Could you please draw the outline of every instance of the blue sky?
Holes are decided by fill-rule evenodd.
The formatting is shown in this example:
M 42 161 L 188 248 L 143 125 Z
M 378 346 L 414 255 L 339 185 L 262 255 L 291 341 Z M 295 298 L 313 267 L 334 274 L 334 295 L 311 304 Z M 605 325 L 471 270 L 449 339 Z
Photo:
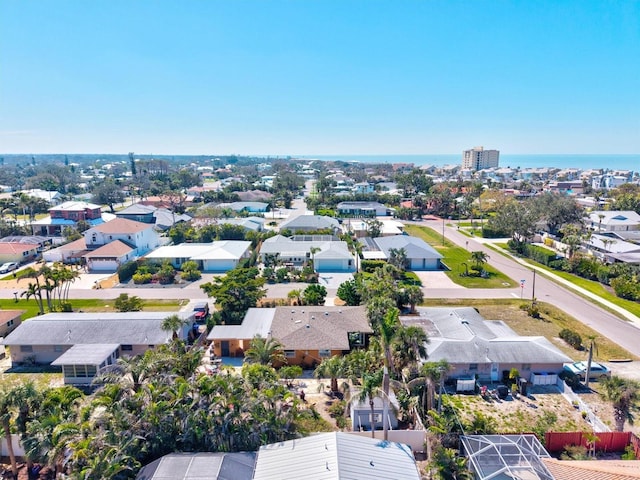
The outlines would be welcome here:
M 479 144 L 509 153 L 640 153 L 640 1 L 497 1 L 374 1 L 334 1 L 94 0 L 90 1 L 0 0 L 0 153 L 59 153 L 272 154 L 452 154 Z

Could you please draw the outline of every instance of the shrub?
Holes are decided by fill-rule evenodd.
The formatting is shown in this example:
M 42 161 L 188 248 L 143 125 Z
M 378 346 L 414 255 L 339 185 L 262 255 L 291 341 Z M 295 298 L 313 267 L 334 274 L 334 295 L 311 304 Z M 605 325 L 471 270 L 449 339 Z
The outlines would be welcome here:
M 123 312 L 139 311 L 142 310 L 143 304 L 143 300 L 136 296 L 129 297 L 129 294 L 122 293 L 115 301 L 115 307 L 118 311 Z
M 343 400 L 338 400 L 333 402 L 331 406 L 328 408 L 328 412 L 330 416 L 335 418 L 338 417 L 344 417 L 344 414 L 346 406 L 346 402 Z
M 612 279 L 610 283 L 615 293 L 618 297 L 630 300 L 640 300 L 640 288 L 638 284 L 636 276 L 622 275 Z
M 181 275 L 181 278 L 186 281 L 192 281 L 199 280 L 202 276 L 201 272 L 200 271 L 196 269 L 197 270 L 191 270 L 183 271 Z
M 582 340 L 580 335 L 576 332 L 566 328 L 560 331 L 559 336 L 562 339 L 574 348 L 578 350 L 582 349 Z
M 378 268 L 380 268 L 384 266 L 387 262 L 386 262 L 382 260 L 362 260 L 361 265 L 361 270 L 364 272 L 368 273 L 372 273 Z
M 150 273 L 137 273 L 132 276 L 134 284 L 146 284 L 151 282 L 153 277 L 154 276 Z
M 136 261 L 131 261 L 123 264 L 118 268 L 117 273 L 119 278 L 119 282 L 122 283 L 128 282 L 136 272 L 138 265 Z
M 530 304 L 526 303 L 528 304 L 522 304 L 519 309 L 526 311 L 529 316 L 537 319 L 541 318 L 540 310 L 536 304 Z

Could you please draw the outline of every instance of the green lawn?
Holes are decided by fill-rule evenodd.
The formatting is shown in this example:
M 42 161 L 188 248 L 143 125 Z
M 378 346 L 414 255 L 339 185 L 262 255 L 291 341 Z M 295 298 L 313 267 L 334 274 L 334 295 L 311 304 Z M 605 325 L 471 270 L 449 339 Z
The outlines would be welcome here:
M 73 306 L 74 311 L 93 312 L 115 312 L 114 304 L 114 300 L 89 299 L 75 300 L 71 299 L 70 302 Z M 4 310 L 25 310 L 25 314 L 23 314 L 23 320 L 36 316 L 39 310 L 36 301 L 32 298 L 28 300 L 21 298 L 17 303 L 13 300 L 7 299 L 0 300 L 0 308 Z M 143 311 L 177 311 L 182 306 L 189 300 L 144 300 Z M 45 312 L 47 311 L 46 306 L 46 299 L 43 299 L 45 303 Z
M 444 247 L 442 241 L 442 234 L 428 227 L 413 225 L 405 225 L 405 231 L 409 234 L 421 238 L 431 245 L 440 253 L 444 256 L 442 261 L 450 270 L 446 272 L 447 276 L 455 283 L 468 288 L 512 288 L 517 286 L 515 282 L 499 271 L 489 265 L 484 266 L 485 270 L 489 273 L 489 277 L 485 278 L 470 276 L 461 276 L 466 270 L 464 263 L 471 271 L 470 253 L 466 249 L 457 246 L 445 239 Z

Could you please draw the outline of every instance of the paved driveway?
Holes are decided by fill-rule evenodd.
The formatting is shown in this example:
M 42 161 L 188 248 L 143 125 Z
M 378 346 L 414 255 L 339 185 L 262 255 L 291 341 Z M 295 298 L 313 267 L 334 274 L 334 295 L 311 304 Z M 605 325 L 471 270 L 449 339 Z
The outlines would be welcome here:
M 327 272 L 319 273 L 319 284 L 323 286 L 329 290 L 337 289 L 341 284 L 345 282 L 353 279 L 353 274 L 351 273 Z
M 447 276 L 445 272 L 439 271 L 414 271 L 414 272 L 422 282 L 422 287 L 426 289 L 437 287 L 437 288 L 456 289 L 464 289 L 465 287 L 456 284 Z

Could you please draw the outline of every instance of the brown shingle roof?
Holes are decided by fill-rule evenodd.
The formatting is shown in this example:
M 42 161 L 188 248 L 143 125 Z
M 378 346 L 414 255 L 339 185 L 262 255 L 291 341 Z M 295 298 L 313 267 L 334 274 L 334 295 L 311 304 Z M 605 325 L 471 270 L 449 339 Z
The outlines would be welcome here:
M 635 480 L 640 479 L 640 462 L 632 460 L 601 460 L 579 461 L 566 461 L 544 458 L 543 461 L 556 480 Z
M 134 250 L 132 247 L 123 242 L 118 239 L 103 246 L 82 256 L 86 258 L 97 257 L 120 257 Z
M 366 314 L 366 308 L 360 307 L 302 306 L 304 307 L 277 307 L 271 327 L 271 335 L 282 343 L 285 350 L 319 350 L 323 349 L 340 350 L 350 350 L 348 332 L 357 332 L 372 333 Z
M 117 234 L 122 234 L 135 233 L 146 230 L 154 227 L 151 225 L 123 218 L 117 218 L 92 228 L 92 230 L 104 233 Z

